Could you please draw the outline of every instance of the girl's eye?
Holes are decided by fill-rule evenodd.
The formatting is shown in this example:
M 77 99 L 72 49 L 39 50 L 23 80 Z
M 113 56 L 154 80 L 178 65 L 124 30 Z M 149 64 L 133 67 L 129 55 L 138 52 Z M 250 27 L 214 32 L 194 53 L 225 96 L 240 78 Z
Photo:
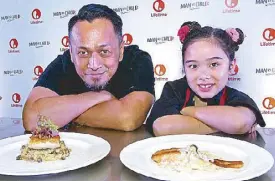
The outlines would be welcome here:
M 193 69 L 197 68 L 197 65 L 193 64 L 192 64 L 188 66 L 189 68 Z
M 216 63 L 212 63 L 211 62 L 210 67 L 217 67 L 219 64 L 215 62 Z

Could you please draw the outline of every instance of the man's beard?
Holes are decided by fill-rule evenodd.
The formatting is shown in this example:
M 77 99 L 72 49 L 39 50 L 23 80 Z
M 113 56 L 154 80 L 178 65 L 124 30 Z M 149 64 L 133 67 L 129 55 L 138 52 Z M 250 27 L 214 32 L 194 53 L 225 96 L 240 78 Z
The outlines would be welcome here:
M 85 82 L 84 82 L 86 87 L 92 91 L 98 92 L 104 90 L 108 84 L 108 82 L 103 83 L 105 84 L 98 85 L 98 81 L 94 81 L 96 82 L 92 85 Z

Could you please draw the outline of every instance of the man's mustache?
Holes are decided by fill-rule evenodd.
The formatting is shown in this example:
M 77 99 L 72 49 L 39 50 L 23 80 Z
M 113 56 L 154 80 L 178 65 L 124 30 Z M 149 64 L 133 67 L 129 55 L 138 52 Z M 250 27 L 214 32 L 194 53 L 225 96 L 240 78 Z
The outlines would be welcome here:
M 84 72 L 86 75 L 93 75 L 102 74 L 108 71 L 110 69 L 105 68 L 100 69 L 96 70 L 89 69 Z

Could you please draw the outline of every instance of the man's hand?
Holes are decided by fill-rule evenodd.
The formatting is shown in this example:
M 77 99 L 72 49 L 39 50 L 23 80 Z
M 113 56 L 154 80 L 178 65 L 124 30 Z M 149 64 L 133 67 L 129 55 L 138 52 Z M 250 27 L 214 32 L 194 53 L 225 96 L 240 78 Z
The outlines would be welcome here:
M 100 103 L 89 109 L 79 116 L 75 121 L 80 124 L 85 125 L 92 127 L 104 128 L 120 130 L 127 131 L 131 131 L 137 128 L 142 125 L 151 106 L 154 98 L 152 94 L 142 91 L 137 91 L 130 93 L 121 99 L 117 99 L 112 96 L 111 100 Z M 103 91 L 98 94 L 110 97 L 111 95 L 108 91 Z M 105 113 L 108 112 L 108 114 Z
M 195 107 L 194 106 L 191 106 L 183 108 L 180 112 L 183 116 L 186 116 L 195 117 Z
M 115 95 L 114 97 L 110 92 L 103 90 L 99 92 L 109 98 L 108 100 L 115 99 Z
M 113 95 L 106 91 L 102 92 L 94 92 L 92 91 L 74 95 L 67 95 L 61 96 L 49 89 L 42 87 L 35 87 L 31 92 L 24 106 L 23 113 L 23 124 L 25 129 L 30 131 L 36 128 L 37 120 L 37 116 L 42 115 L 46 116 L 53 120 L 57 126 L 62 127 L 67 124 L 72 120 L 82 114 L 90 108 L 95 106 L 99 104 L 113 99 Z
M 86 106 L 89 106 L 88 109 L 94 106 L 103 102 L 105 102 L 113 99 L 115 97 L 112 94 L 107 91 L 93 92 L 95 91 L 91 91 L 84 93 L 78 95 L 82 97 L 82 99 L 85 99 L 85 100 L 82 101 L 87 101 L 86 99 L 89 98 L 90 98 L 89 100 L 90 104 Z

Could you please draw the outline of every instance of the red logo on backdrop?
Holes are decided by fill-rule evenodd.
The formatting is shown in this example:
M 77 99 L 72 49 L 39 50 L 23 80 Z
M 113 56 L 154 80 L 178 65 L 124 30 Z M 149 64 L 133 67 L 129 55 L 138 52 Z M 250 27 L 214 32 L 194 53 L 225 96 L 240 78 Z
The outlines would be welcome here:
M 263 38 L 267 41 L 271 41 L 275 39 L 275 29 L 271 28 L 268 28 L 264 30 L 263 33 Z
M 34 69 L 34 73 L 36 76 L 40 76 L 43 72 L 43 68 L 40 66 L 36 66 Z
M 266 97 L 263 101 L 262 103 L 264 108 L 269 109 L 273 109 L 275 106 L 275 99 L 271 97 Z
M 40 19 L 41 15 L 41 11 L 38 9 L 34 9 L 32 12 L 32 18 L 38 20 L 36 19 Z
M 236 64 L 234 68 L 232 69 L 230 69 L 229 75 L 232 76 L 236 75 L 239 71 L 239 68 L 237 64 Z
M 155 74 L 159 76 L 163 76 L 166 72 L 166 67 L 162 64 L 157 64 L 154 69 Z
M 69 37 L 68 36 L 64 36 L 61 41 L 62 45 L 65 47 L 69 47 Z
M 21 98 L 20 94 L 16 93 L 15 92 L 12 96 L 12 99 L 14 103 L 19 103 L 21 99 Z
M 20 124 L 21 120 L 19 119 L 15 119 L 14 121 L 13 119 L 13 124 Z
M 165 3 L 161 0 L 156 0 L 153 4 L 153 8 L 156 12 L 160 12 L 164 10 L 165 6 Z
M 18 43 L 17 39 L 14 38 L 10 40 L 9 44 L 10 48 L 14 49 L 18 47 Z
M 124 42 L 125 45 L 130 45 L 132 43 L 133 39 L 132 35 L 131 35 L 127 33 L 125 34 L 124 34 L 122 38 Z
M 238 0 L 225 0 L 225 5 L 229 8 L 233 8 L 237 6 L 238 4 Z
M 236 62 L 236 58 L 234 58 L 232 62 L 232 66 L 231 64 L 230 67 L 229 75 L 232 76 L 236 75 L 239 71 L 239 68 Z

